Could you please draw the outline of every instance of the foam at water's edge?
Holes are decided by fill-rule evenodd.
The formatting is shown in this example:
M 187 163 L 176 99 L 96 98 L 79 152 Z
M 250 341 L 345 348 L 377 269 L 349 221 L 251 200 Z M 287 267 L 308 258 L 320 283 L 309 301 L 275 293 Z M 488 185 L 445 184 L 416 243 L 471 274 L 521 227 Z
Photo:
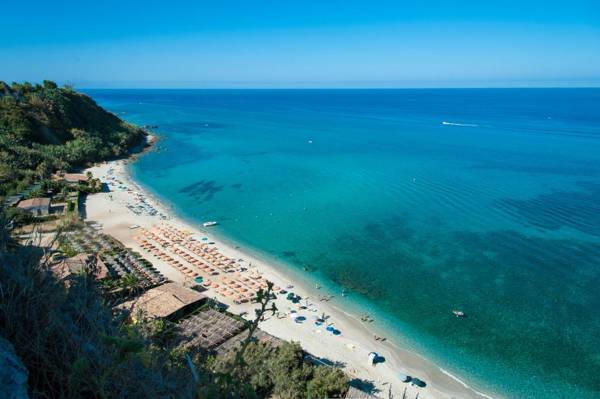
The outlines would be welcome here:
M 319 284 L 324 292 L 336 292 L 340 288 L 333 282 L 321 277 L 303 275 L 299 268 L 260 249 L 252 247 L 248 243 L 239 241 L 217 230 L 213 230 L 205 233 L 212 235 L 224 244 L 237 249 L 256 259 L 272 266 L 276 270 L 289 278 L 308 292 L 314 294 L 312 287 L 314 282 Z M 392 337 L 387 343 L 396 349 L 405 351 L 419 358 L 435 367 L 470 391 L 482 397 L 490 399 L 496 399 L 475 389 L 457 377 L 435 364 L 440 360 L 433 357 L 429 357 L 419 352 L 414 346 L 415 337 L 405 335 L 399 331 L 394 329 L 390 325 L 377 323 L 375 331 L 381 332 Z M 175 204 L 168 205 L 168 200 L 149 186 L 145 185 L 135 177 L 133 165 L 136 163 L 131 163 L 123 167 L 129 182 L 145 193 L 150 199 L 168 212 L 170 216 L 198 230 L 203 231 L 201 223 L 193 217 L 187 215 Z M 345 305 L 336 300 L 329 305 L 356 322 L 360 322 L 359 314 L 369 309 L 365 303 L 365 298 L 352 297 Z M 378 309 L 374 312 L 384 314 L 384 310 Z M 399 341 L 409 346 L 400 347 Z M 400 319 L 395 321 L 400 324 Z
M 488 395 L 482 392 L 476 390 L 471 387 L 463 381 L 449 372 L 444 369 L 440 367 L 439 370 L 444 374 L 451 378 L 466 388 L 473 391 L 479 395 L 489 399 L 494 399 L 494 397 Z
M 442 367 L 488 395 L 531 398 L 559 397 L 565 389 L 578 397 L 595 397 L 599 386 L 595 377 L 600 349 L 594 339 L 598 293 L 587 289 L 599 271 L 597 217 L 600 177 L 600 117 L 594 112 L 600 102 L 600 91 L 523 90 L 519 91 L 366 91 L 354 92 L 184 92 L 103 92 L 93 96 L 134 122 L 160 125 L 166 135 L 160 151 L 144 156 L 134 174 L 163 196 L 163 203 L 194 224 L 215 219 L 223 224 L 210 233 L 233 242 L 302 276 L 310 289 L 318 279 L 323 291 L 331 285 L 336 296 L 343 286 L 349 297 L 337 301 L 349 314 L 360 315 L 365 308 L 376 320 L 370 327 L 411 353 L 421 353 L 434 363 L 433 372 L 461 392 L 463 387 L 437 371 Z M 459 321 L 452 318 L 451 309 L 465 310 L 470 318 Z M 220 129 L 206 130 L 204 124 L 207 119 L 222 124 Z M 575 297 L 579 306 L 567 312 Z M 572 264 L 566 277 L 563 265 Z

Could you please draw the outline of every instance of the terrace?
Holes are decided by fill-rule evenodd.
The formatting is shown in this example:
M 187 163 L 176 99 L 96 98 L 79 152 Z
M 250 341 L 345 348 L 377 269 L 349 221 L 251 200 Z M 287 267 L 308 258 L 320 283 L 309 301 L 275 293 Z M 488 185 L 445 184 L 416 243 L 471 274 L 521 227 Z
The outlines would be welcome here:
M 178 346 L 185 349 L 198 350 L 207 352 L 215 349 L 228 340 L 239 335 L 246 327 L 245 323 L 226 314 L 212 309 L 208 309 L 195 314 L 182 321 L 176 326 Z
M 225 355 L 233 351 L 238 350 L 243 340 L 247 338 L 247 333 L 241 333 L 232 337 L 218 346 L 215 350 L 217 355 L 220 356 Z M 276 347 L 282 343 L 282 340 L 259 329 L 257 329 L 252 337 L 254 341 L 266 343 Z
M 163 283 L 167 280 L 159 271 L 155 269 L 151 263 L 144 259 L 139 255 L 124 246 L 120 242 L 109 236 L 101 233 L 86 225 L 82 229 L 71 232 L 65 233 L 68 248 L 75 253 L 98 253 L 100 258 L 112 273 L 120 278 L 131 275 L 136 277 L 141 287 L 148 287 Z

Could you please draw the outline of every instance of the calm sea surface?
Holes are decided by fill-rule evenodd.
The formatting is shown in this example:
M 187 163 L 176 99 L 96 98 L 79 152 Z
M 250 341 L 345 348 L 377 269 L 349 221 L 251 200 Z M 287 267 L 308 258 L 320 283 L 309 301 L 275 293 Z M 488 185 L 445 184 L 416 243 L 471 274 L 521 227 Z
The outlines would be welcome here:
M 163 136 L 158 152 L 149 153 L 133 166 L 133 173 L 140 182 L 173 206 L 183 216 L 194 221 L 219 220 L 218 234 L 273 257 L 335 291 L 348 290 L 348 301 L 370 310 L 389 332 L 478 388 L 506 396 L 527 398 L 600 397 L 600 89 L 510 89 L 492 90 L 87 90 L 99 103 L 132 123 L 158 125 L 157 132 Z M 464 310 L 469 317 L 459 320 L 450 313 L 454 309 Z

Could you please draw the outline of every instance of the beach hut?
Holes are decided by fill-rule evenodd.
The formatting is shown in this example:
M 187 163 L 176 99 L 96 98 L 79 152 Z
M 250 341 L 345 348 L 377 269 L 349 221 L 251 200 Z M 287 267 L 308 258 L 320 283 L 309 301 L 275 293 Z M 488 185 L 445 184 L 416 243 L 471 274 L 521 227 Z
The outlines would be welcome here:
M 167 283 L 160 286 L 150 289 L 138 297 L 134 299 L 117 306 L 120 309 L 128 311 L 131 317 L 135 318 L 140 309 L 146 317 L 166 318 L 175 319 L 200 306 L 206 300 L 205 296 L 191 289 L 182 286 L 176 283 Z

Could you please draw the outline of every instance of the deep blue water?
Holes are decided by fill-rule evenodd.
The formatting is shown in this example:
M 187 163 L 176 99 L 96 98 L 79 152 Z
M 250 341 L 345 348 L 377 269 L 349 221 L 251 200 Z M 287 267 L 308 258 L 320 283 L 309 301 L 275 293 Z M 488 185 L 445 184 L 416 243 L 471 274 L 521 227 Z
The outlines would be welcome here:
M 515 398 L 600 397 L 600 89 L 474 90 L 87 90 L 99 103 L 133 123 L 159 125 L 160 151 L 147 154 L 132 169 L 141 183 L 172 204 L 182 215 L 195 221 L 219 220 L 218 233 L 255 250 L 268 254 L 335 289 L 344 286 L 351 294 L 350 300 L 370 309 L 403 341 L 481 389 Z M 469 317 L 459 320 L 451 315 L 451 309 L 463 309 Z

